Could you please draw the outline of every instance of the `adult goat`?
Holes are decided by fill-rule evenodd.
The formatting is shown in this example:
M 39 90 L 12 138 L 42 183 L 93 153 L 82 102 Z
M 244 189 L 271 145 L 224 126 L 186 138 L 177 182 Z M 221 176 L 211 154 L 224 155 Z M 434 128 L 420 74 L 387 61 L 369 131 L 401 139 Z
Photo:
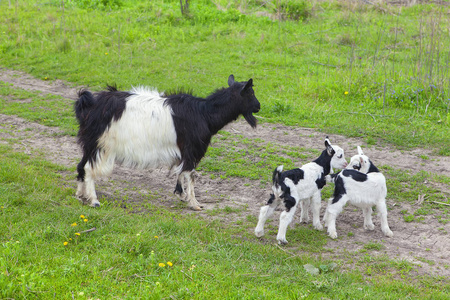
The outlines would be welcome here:
M 80 198 L 86 199 L 90 206 L 95 207 L 100 206 L 95 190 L 95 178 L 111 174 L 115 161 L 127 167 L 148 168 L 166 167 L 173 168 L 178 176 L 174 193 L 185 199 L 193 210 L 202 210 L 194 192 L 194 170 L 206 152 L 212 136 L 229 123 L 242 115 L 254 129 L 258 120 L 252 115 L 260 110 L 260 104 L 254 94 L 252 78 L 245 82 L 237 82 L 231 74 L 228 79 L 229 88 L 220 88 L 204 99 L 193 96 L 187 93 L 159 94 L 156 90 L 143 87 L 134 88 L 128 92 L 119 91 L 114 87 L 109 86 L 107 90 L 93 94 L 86 90 L 81 90 L 74 108 L 79 125 L 78 140 L 83 152 L 83 156 L 77 168 L 78 174 L 78 186 L 76 195 Z

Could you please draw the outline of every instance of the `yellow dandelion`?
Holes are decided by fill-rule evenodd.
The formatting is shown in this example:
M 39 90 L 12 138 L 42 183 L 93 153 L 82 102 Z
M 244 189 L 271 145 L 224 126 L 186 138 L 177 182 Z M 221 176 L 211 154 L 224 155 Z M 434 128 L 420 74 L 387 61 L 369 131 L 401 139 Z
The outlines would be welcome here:
M 106 53 L 105 51 L 105 55 L 108 55 L 107 51 Z
M 77 226 L 77 223 L 75 222 L 70 225 L 73 227 Z
M 85 217 L 84 222 L 88 222 L 88 219 L 86 218 Z
M 80 215 L 81 220 L 82 219 L 85 219 L 85 216 L 84 215 Z
M 75 232 L 75 235 L 80 236 L 81 234 L 77 232 L 76 234 Z
M 69 241 L 72 241 L 72 238 L 69 238 Z
M 174 266 L 173 265 L 173 263 L 169 261 L 168 260 L 167 265 L 170 267 Z
M 155 235 L 154 238 L 157 239 L 160 237 Z
M 66 242 L 63 243 L 65 247 L 66 246 L 68 245 L 68 244 L 67 240 Z
M 48 80 L 48 77 L 44 77 L 44 80 Z
M 159 267 L 163 267 L 162 268 L 166 266 L 164 263 L 159 263 Z
M 345 91 L 344 94 L 346 95 L 350 92 L 347 91 Z

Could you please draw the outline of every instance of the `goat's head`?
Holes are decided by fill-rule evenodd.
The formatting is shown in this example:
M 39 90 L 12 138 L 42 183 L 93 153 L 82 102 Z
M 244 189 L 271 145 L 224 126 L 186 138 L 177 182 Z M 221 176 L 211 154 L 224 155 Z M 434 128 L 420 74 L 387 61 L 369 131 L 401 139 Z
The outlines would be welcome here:
M 327 150 L 327 154 L 332 157 L 330 162 L 331 168 L 344 169 L 347 165 L 347 163 L 345 159 L 344 150 L 340 147 L 336 145 L 332 145 L 327 136 L 325 140 L 325 145 Z
M 228 79 L 228 85 L 234 89 L 238 90 L 238 95 L 241 114 L 242 114 L 247 122 L 254 128 L 256 127 L 257 121 L 253 114 L 259 112 L 260 108 L 260 104 L 255 96 L 253 88 L 253 81 L 254 80 L 250 79 L 246 82 L 236 82 L 233 75 L 230 75 Z
M 371 164 L 369 158 L 365 155 L 364 154 L 360 146 L 357 146 L 358 151 L 358 155 L 353 156 L 350 161 L 350 162 L 347 167 L 347 169 L 354 169 L 367 174 L 369 170 Z

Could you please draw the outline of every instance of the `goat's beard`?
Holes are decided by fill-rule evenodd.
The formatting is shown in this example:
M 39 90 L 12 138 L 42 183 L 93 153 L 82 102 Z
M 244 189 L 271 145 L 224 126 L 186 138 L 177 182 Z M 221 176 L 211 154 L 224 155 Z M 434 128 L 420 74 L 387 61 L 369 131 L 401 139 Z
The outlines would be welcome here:
M 252 113 L 248 113 L 243 115 L 245 119 L 249 124 L 252 128 L 256 128 L 257 123 L 257 119 L 254 117 Z

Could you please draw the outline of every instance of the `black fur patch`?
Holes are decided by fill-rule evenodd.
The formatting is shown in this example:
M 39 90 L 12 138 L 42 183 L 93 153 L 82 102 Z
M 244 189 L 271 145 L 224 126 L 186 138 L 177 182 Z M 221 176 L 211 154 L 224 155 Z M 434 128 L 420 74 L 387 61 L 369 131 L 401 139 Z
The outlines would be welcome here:
M 344 182 L 341 176 L 337 176 L 335 182 L 335 186 L 333 198 L 332 203 L 333 204 L 339 201 L 346 192 L 345 185 L 344 187 Z
M 282 173 L 281 174 L 279 181 L 284 182 L 285 179 L 287 178 L 291 179 L 294 183 L 294 184 L 298 184 L 299 181 L 303 179 L 304 179 L 304 172 L 302 169 L 298 168 L 290 170 L 289 170 Z
M 291 196 L 290 192 L 290 188 L 288 187 L 286 187 L 286 189 L 281 197 L 282 199 L 283 197 L 285 207 L 287 212 L 289 212 L 291 208 L 295 206 L 296 205 L 296 201 L 294 197 Z
M 268 205 L 272 204 L 275 199 L 275 196 L 272 192 L 268 201 L 267 200 L 267 205 Z
M 350 169 L 346 169 L 341 172 L 342 176 L 349 177 L 350 177 L 354 180 L 360 182 L 365 182 L 367 179 L 367 175 L 356 170 Z
M 180 182 L 177 182 L 176 185 L 174 192 L 175 193 L 173 194 L 182 195 L 183 191 L 183 190 L 182 186 Z
M 315 182 L 319 190 L 321 190 L 326 184 L 325 176 L 322 172 L 320 179 L 319 177 Z
M 120 119 L 126 107 L 126 100 L 131 94 L 127 92 L 120 92 L 113 86 L 108 86 L 107 90 L 94 94 L 86 90 L 80 90 L 78 96 L 79 96 L 74 106 L 75 114 L 79 124 L 78 138 L 78 142 L 81 146 L 83 151 L 83 157 L 77 167 L 78 173 L 77 179 L 83 182 L 85 175 L 84 166 L 88 161 L 91 163 L 95 162 L 97 154 L 100 150 L 98 146 L 98 140 L 105 131 L 110 125 L 112 121 L 116 121 Z
M 379 172 L 378 168 L 369 160 L 370 165 L 368 173 L 377 172 Z
M 317 159 L 312 162 L 314 162 L 319 165 L 323 168 L 323 175 L 325 176 L 329 174 L 331 169 L 330 165 L 332 157 L 334 154 L 334 150 L 332 151 L 332 155 L 330 156 L 327 151 L 328 150 L 324 150 L 321 154 Z
M 194 169 L 203 157 L 210 143 L 211 137 L 226 125 L 232 121 L 237 119 L 240 115 L 244 115 L 249 124 L 254 128 L 256 125 L 256 120 L 251 113 L 259 111 L 260 104 L 254 95 L 252 87 L 248 86 L 248 82 L 235 82 L 234 79 L 228 82 L 232 83 L 230 87 L 220 89 L 204 99 L 196 97 L 186 93 L 170 94 L 169 92 L 164 104 L 170 106 L 173 112 L 172 115 L 177 136 L 177 143 L 181 153 L 181 159 L 183 163 L 183 167 L 182 171 L 190 171 Z

